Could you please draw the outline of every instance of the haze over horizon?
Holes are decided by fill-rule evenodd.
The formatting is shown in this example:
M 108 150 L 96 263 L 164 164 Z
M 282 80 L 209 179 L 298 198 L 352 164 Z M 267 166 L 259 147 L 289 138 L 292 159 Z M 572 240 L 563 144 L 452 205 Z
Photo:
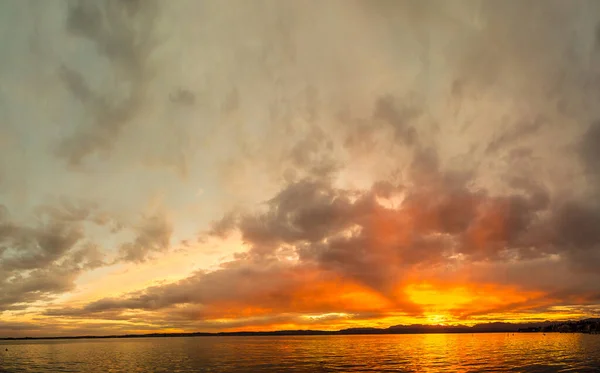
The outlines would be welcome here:
M 399 324 L 465 324 L 575 319 L 600 316 L 600 93 L 600 2 L 592 0 L 274 1 L 49 0 L 45 1 L 0 1 L 0 227 L 0 337 L 121 334 L 132 333 L 386 327 Z

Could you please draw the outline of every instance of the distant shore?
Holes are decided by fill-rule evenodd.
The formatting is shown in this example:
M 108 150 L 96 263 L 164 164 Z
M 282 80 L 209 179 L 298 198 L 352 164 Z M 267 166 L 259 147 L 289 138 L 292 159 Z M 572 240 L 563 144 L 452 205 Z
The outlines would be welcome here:
M 577 333 L 596 334 L 600 334 L 600 319 L 585 319 L 585 320 L 561 322 L 559 323 L 552 323 L 547 325 L 533 326 L 518 329 L 518 332 L 535 332 L 550 333 L 554 332 L 565 333 Z
M 485 331 L 468 331 L 446 330 L 397 331 L 389 331 L 385 329 L 380 329 L 376 330 L 363 331 L 345 330 L 334 331 L 312 330 L 284 330 L 278 331 L 218 332 L 213 333 L 207 332 L 173 333 L 156 333 L 138 334 L 110 335 L 94 336 L 90 335 L 80 336 L 60 336 L 38 337 L 1 337 L 0 341 L 23 340 L 46 340 L 69 339 L 105 339 L 148 338 L 175 337 L 208 337 L 231 336 L 308 336 L 331 335 L 364 335 L 419 334 L 442 334 L 451 333 L 455 334 L 494 333 L 516 333 L 516 330 L 508 331 L 499 331 L 495 330 Z
M 155 333 L 93 336 L 92 335 L 70 336 L 27 337 L 0 337 L 1 341 L 76 339 L 102 339 L 180 337 L 243 336 L 307 336 L 330 335 L 373 335 L 396 334 L 424 334 L 457 333 L 495 333 L 540 332 L 574 332 L 596 334 L 600 333 L 600 319 L 587 319 L 577 321 L 530 323 L 524 324 L 500 323 L 502 322 L 481 324 L 470 326 L 458 325 L 454 326 L 438 325 L 399 325 L 386 328 L 352 328 L 334 331 L 312 330 L 251 331 L 211 332 L 167 333 Z

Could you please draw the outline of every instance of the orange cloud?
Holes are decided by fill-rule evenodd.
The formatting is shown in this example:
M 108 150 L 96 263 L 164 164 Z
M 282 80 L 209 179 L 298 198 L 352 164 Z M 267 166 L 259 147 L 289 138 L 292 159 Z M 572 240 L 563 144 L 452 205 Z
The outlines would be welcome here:
M 510 309 L 514 310 L 518 309 L 517 305 L 538 306 L 545 302 L 541 302 L 546 294 L 540 291 L 525 291 L 514 286 L 505 286 L 494 284 L 460 283 L 448 283 L 432 281 L 422 281 L 411 283 L 404 287 L 403 292 L 409 297 L 411 301 L 423 307 L 425 315 L 443 316 L 444 322 L 464 323 L 466 316 L 491 312 L 507 305 L 513 305 Z

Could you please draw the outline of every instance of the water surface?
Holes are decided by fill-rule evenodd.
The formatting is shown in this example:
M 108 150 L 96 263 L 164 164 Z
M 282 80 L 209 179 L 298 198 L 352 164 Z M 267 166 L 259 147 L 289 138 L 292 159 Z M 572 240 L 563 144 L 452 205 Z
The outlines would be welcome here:
M 283 372 L 454 372 L 600 372 L 600 335 L 566 334 L 500 334 L 360 335 L 350 336 L 209 337 L 152 338 L 32 341 L 0 341 L 0 372 Z

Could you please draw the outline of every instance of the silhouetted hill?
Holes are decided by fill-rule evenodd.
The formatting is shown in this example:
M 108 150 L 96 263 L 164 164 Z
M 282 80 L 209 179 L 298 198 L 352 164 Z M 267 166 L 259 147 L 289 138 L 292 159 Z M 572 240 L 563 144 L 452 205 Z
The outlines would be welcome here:
M 547 323 L 540 325 L 533 325 L 521 328 L 519 328 L 518 332 L 574 332 L 583 333 L 600 334 L 600 318 L 592 318 L 583 320 L 560 322 Z
M 377 328 L 365 327 L 351 328 L 334 331 L 310 330 L 250 331 L 226 332 L 211 333 L 207 332 L 177 333 L 157 333 L 96 336 L 29 337 L 10 337 L 0 338 L 0 340 L 33 340 L 56 339 L 94 339 L 117 338 L 149 338 L 166 337 L 227 336 L 285 336 L 308 335 L 354 335 L 377 334 L 416 334 L 439 333 L 485 333 L 538 332 L 571 332 L 598 333 L 600 329 L 600 319 L 585 319 L 585 320 L 562 322 L 554 322 L 522 323 L 518 324 L 497 322 L 491 323 L 477 324 L 473 326 L 457 325 L 423 325 L 419 324 L 405 325 L 397 325 L 386 328 Z

